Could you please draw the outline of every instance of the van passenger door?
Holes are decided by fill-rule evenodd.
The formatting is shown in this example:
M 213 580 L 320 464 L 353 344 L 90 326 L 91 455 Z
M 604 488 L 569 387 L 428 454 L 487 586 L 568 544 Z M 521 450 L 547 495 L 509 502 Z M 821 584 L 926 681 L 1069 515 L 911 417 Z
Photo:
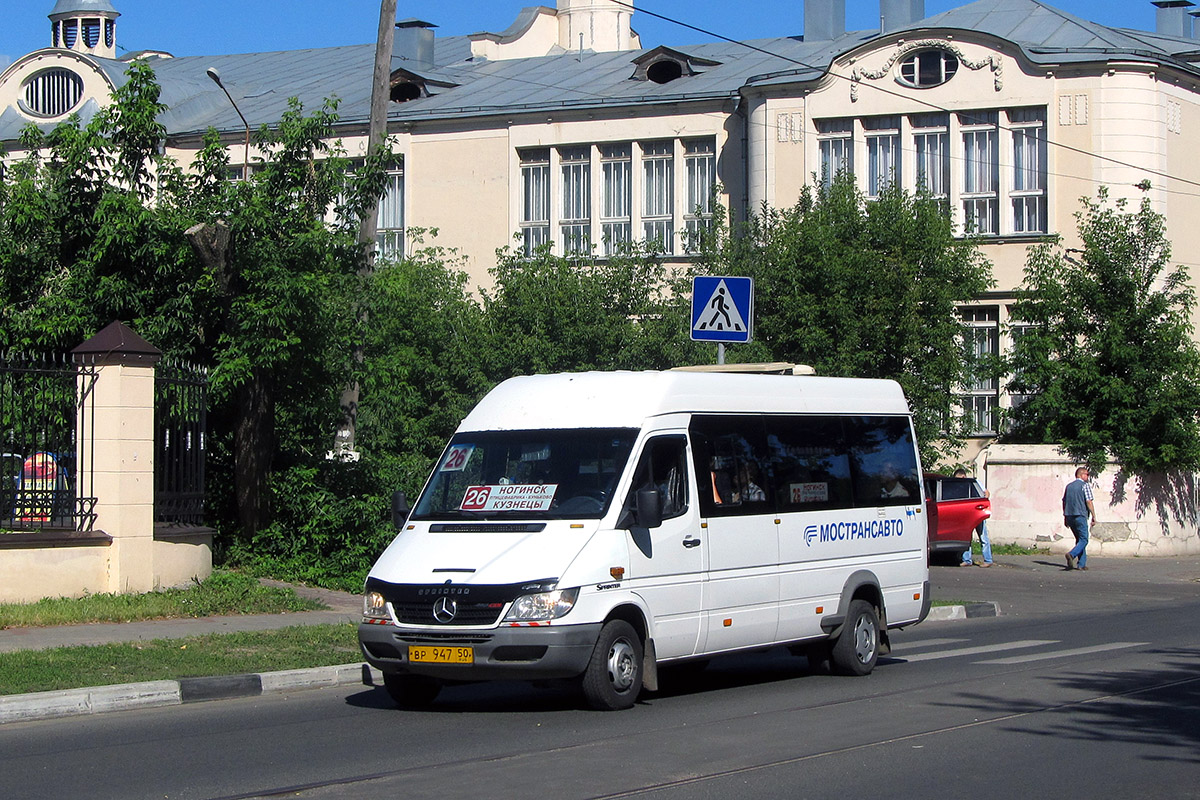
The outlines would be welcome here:
M 692 480 L 689 473 L 686 436 L 680 433 L 654 436 L 645 442 L 622 514 L 622 519 L 633 519 L 629 512 L 637 509 L 637 493 L 639 489 L 658 488 L 661 498 L 662 524 L 655 528 L 628 525 L 630 564 L 627 585 L 644 599 L 653 617 L 655 645 L 658 659 L 686 657 L 696 652 L 701 631 L 702 578 L 705 566 L 706 546 L 700 530 Z
M 700 513 L 703 517 L 708 548 L 708 572 L 704 590 L 705 652 L 717 652 L 773 642 L 776 638 L 779 615 L 779 541 L 763 418 L 757 416 L 695 415 L 690 426 L 695 468 L 698 476 Z

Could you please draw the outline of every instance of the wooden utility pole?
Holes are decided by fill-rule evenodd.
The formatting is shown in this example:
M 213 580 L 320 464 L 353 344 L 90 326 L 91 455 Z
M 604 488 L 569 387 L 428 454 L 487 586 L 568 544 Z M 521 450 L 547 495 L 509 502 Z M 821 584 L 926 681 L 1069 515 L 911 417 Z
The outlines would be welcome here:
M 381 0 L 376 52 L 373 74 L 367 150 L 384 145 L 387 138 L 387 116 L 390 91 L 391 62 L 395 32 L 397 0 Z M 337 434 L 334 450 L 337 455 L 344 458 L 356 458 L 355 441 L 359 387 L 356 381 L 343 392 L 341 403 L 344 414 L 343 425 Z M 366 255 L 365 271 L 372 271 L 376 253 L 376 239 L 378 227 L 378 197 L 365 210 L 361 220 L 358 240 Z M 355 346 L 355 363 L 363 361 L 362 344 Z

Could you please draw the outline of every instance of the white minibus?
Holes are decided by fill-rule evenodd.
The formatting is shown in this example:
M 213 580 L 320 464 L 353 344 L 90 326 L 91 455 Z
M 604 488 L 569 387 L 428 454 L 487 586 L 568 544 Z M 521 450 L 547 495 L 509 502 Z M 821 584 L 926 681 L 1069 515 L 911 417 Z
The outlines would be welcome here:
M 591 708 L 627 709 L 644 689 L 657 690 L 659 666 L 784 645 L 843 674 L 866 675 L 889 649 L 887 630 L 919 623 L 930 610 L 927 539 L 921 469 L 909 409 L 898 383 L 882 380 L 669 371 L 560 374 L 513 378 L 497 386 L 463 419 L 414 506 L 392 509 L 401 529 L 367 577 L 359 638 L 364 658 L 383 673 L 386 689 L 401 707 L 430 703 L 445 683 L 502 679 L 570 679 L 578 681 Z

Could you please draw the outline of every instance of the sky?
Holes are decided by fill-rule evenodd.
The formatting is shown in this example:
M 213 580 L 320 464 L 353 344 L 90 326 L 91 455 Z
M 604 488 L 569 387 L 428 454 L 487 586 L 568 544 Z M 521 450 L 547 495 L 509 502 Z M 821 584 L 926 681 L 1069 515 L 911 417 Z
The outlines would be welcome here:
M 373 43 L 377 35 L 380 0 L 110 0 L 122 16 L 118 20 L 118 46 L 129 51 L 162 50 L 180 56 L 273 51 Z M 801 34 L 803 30 L 803 0 L 634 0 L 635 7 L 737 40 Z M 555 5 L 552 0 L 454 0 L 438 3 L 397 0 L 398 19 L 415 17 L 437 25 L 438 36 L 461 35 L 482 31 L 499 32 L 508 28 L 524 5 Z M 49 15 L 55 0 L 0 0 L 0 70 L 21 55 L 50 45 Z M 1150 0 L 1051 0 L 1047 3 L 1067 12 L 1108 26 L 1153 30 L 1156 18 Z M 694 31 L 635 11 L 632 22 L 644 46 L 695 44 L 713 40 Z M 848 30 L 863 30 L 878 26 L 879 0 L 846 0 Z M 966 4 L 969 0 L 924 0 L 927 16 Z

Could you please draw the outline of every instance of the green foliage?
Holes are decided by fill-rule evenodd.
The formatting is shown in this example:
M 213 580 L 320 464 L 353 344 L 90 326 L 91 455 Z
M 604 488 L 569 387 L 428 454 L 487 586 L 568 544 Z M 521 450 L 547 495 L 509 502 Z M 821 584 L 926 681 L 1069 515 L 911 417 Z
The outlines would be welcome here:
M 942 201 L 908 195 L 894 185 L 867 203 L 848 177 L 842 176 L 828 188 L 807 189 L 795 207 L 781 210 L 767 208 L 732 235 L 718 235 L 700 263 L 709 273 L 750 276 L 755 279 L 755 338 L 770 359 L 810 364 L 820 375 L 894 379 L 900 383 L 912 407 L 925 463 L 935 464 L 960 446 L 966 422 L 954 414 L 954 388 L 965 383 L 970 366 L 956 305 L 981 293 L 991 284 L 990 269 L 971 240 L 958 238 Z
M 1066 250 L 1060 241 L 1033 248 L 1027 259 L 1024 282 L 1012 315 L 1024 325 L 1007 368 L 1013 376 L 1008 391 L 1030 397 L 1013 414 L 1009 441 L 1059 443 L 1076 459 L 1099 473 L 1108 458 L 1118 460 L 1125 471 L 1138 473 L 1200 468 L 1200 354 L 1192 338 L 1191 317 L 1196 299 L 1183 266 L 1172 266 L 1164 219 L 1144 200 L 1136 212 L 1127 211 L 1125 201 L 1110 202 L 1103 188 L 1095 201 L 1083 198 L 1084 209 L 1076 215 L 1082 251 Z
M 633 245 L 614 257 L 602 261 L 591 257 L 564 257 L 553 255 L 546 245 L 529 258 L 509 248 L 498 251 L 499 265 L 492 271 L 495 286 L 483 295 L 488 337 L 488 372 L 496 382 L 513 375 L 594 369 L 662 369 L 689 363 L 702 351 L 688 340 L 688 309 L 683 298 L 672 292 L 672 281 L 677 277 L 653 250 Z

